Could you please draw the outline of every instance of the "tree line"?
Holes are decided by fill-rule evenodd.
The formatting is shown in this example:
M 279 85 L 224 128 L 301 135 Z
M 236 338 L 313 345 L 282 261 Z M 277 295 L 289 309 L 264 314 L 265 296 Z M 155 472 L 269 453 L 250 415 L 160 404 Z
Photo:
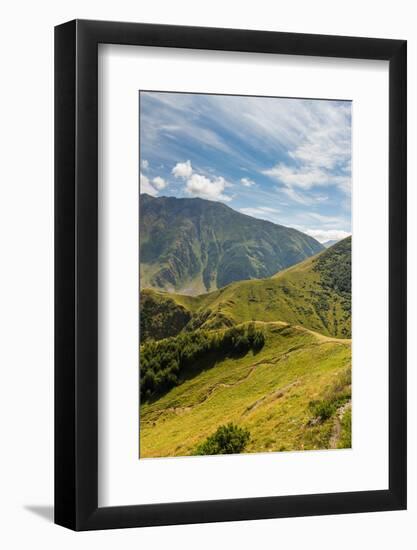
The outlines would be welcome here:
M 252 350 L 257 353 L 264 345 L 265 339 L 263 332 L 257 328 L 253 322 L 248 325 L 243 325 L 220 331 L 197 330 L 190 333 L 185 332 L 173 337 L 158 341 L 150 341 L 143 344 L 140 350 L 140 394 L 142 400 L 147 400 L 155 396 L 166 392 L 180 383 L 186 372 L 197 366 L 200 361 L 212 355 L 217 359 L 229 356 L 243 355 Z

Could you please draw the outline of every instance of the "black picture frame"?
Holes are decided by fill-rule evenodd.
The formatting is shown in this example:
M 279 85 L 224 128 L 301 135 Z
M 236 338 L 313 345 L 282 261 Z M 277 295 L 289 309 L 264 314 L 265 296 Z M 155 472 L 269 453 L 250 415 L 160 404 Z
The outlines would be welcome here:
M 79 20 L 74 20 L 55 27 L 55 523 L 76 530 L 87 530 L 177 524 L 394 510 L 406 509 L 406 136 L 406 41 L 214 28 L 206 28 Z M 328 494 L 316 494 L 110 507 L 98 507 L 98 287 L 98 43 L 196 49 L 380 60 L 389 61 L 389 489 Z

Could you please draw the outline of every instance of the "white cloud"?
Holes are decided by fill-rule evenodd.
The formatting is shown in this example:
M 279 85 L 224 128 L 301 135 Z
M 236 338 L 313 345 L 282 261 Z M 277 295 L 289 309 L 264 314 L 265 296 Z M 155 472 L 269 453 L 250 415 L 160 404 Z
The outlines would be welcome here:
M 190 195 L 210 200 L 225 201 L 230 201 L 232 198 L 224 194 L 225 188 L 232 185 L 220 176 L 209 176 L 201 174 L 195 172 L 189 160 L 185 162 L 180 162 L 176 164 L 172 170 L 172 174 L 177 178 L 182 178 L 185 182 L 185 191 Z
M 140 193 L 146 193 L 152 196 L 156 196 L 158 195 L 158 191 L 154 188 L 149 180 L 149 178 L 141 173 L 140 174 Z
M 254 176 L 262 171 L 275 182 L 281 205 L 284 200 L 292 206 L 309 207 L 324 199 L 325 195 L 334 200 L 333 189 L 337 191 L 337 200 L 341 193 L 349 195 L 351 187 L 350 159 L 351 155 L 351 102 L 335 101 L 187 94 L 153 93 L 141 94 L 141 143 L 143 156 L 152 161 L 152 155 L 172 167 L 172 174 L 184 184 L 183 190 L 190 194 L 211 198 L 228 195 L 227 182 L 221 192 L 222 183 L 217 180 L 216 175 L 191 165 L 190 161 L 176 162 L 190 157 L 190 147 L 194 147 L 201 158 L 209 159 L 211 148 L 227 153 L 228 157 L 238 169 L 245 171 L 246 178 L 239 178 L 234 187 L 235 191 L 240 187 L 250 189 L 253 179 L 260 194 L 266 188 L 261 177 Z M 308 218 L 302 222 L 308 227 L 309 219 L 313 226 L 322 226 L 321 222 Z M 263 153 L 262 158 L 272 159 L 261 167 L 259 150 Z M 189 182 L 194 174 L 207 180 L 197 178 Z M 216 200 L 228 200 L 228 196 Z M 346 203 L 347 212 L 350 206 Z
M 283 183 L 290 188 L 295 187 L 303 189 L 310 189 L 312 186 L 323 185 L 327 184 L 329 180 L 328 176 L 322 171 L 316 168 L 314 169 L 309 169 L 306 167 L 300 168 L 291 167 L 283 163 L 279 163 L 275 167 L 263 171 L 264 174 L 274 178 Z
M 328 200 L 329 198 L 329 196 L 327 195 L 314 195 L 314 201 L 319 202 L 324 202 Z
M 149 162 L 145 159 L 143 159 L 141 163 L 142 168 L 146 170 L 147 169 L 149 168 Z
M 284 123 L 287 144 L 286 149 L 287 154 L 294 162 L 281 161 L 271 168 L 262 171 L 262 173 L 274 179 L 287 189 L 305 191 L 318 187 L 336 187 L 346 194 L 350 194 L 351 184 L 350 168 L 351 156 L 351 139 L 350 104 L 346 102 L 316 101 L 307 101 L 298 104 L 294 113 L 294 120 L 291 124 L 281 113 Z M 300 196 L 287 193 L 289 197 L 301 203 Z M 288 106 L 290 115 L 292 106 Z
M 247 187 L 251 187 L 251 186 L 255 185 L 255 182 L 249 178 L 243 177 L 245 178 L 241 178 L 240 182 L 243 186 Z
M 295 191 L 293 188 L 289 187 L 281 187 L 283 188 L 279 188 L 279 191 L 284 194 L 290 199 L 293 201 L 303 205 L 308 205 L 312 204 L 312 200 L 308 197 L 307 196 Z
M 252 170 L 259 170 L 259 158 L 255 151 L 263 150 L 266 155 L 286 154 L 299 167 L 307 166 L 329 170 L 351 176 L 349 167 L 351 152 L 350 134 L 351 122 L 351 102 L 282 98 L 266 98 L 252 97 L 161 93 L 142 93 L 143 100 L 141 104 L 141 122 L 148 149 L 160 152 L 161 136 L 165 136 L 168 131 L 175 140 L 176 156 L 183 136 L 192 136 L 193 141 L 201 148 L 213 148 L 227 152 L 229 156 L 234 158 L 238 166 L 243 166 Z M 249 150 L 243 153 L 241 146 L 242 135 Z M 165 157 L 172 155 L 171 147 L 167 147 L 164 151 Z M 225 139 L 225 132 L 233 139 Z
M 161 177 L 157 176 L 158 177 L 154 177 L 152 181 L 152 185 L 158 190 L 160 190 L 164 189 L 167 185 L 166 181 Z
M 279 212 L 279 209 L 270 207 L 260 207 L 260 211 L 261 210 L 265 212 L 274 213 Z
M 335 185 L 347 192 L 350 187 L 350 177 L 336 175 L 315 166 L 307 165 L 298 168 L 287 165 L 281 162 L 274 167 L 263 171 L 264 174 L 274 178 L 285 185 L 288 189 L 297 188 L 303 190 L 308 190 L 314 187 L 323 186 Z
M 323 243 L 330 240 L 340 240 L 349 237 L 350 233 L 342 230 L 338 230 L 332 229 L 333 230 L 311 229 L 301 230 L 310 236 L 314 238 L 320 242 Z
M 177 144 L 191 136 L 193 141 L 201 147 L 219 150 L 231 154 L 232 150 L 227 142 L 213 129 L 201 124 L 200 119 L 202 115 L 202 107 L 200 103 L 202 96 L 196 97 L 192 94 L 185 94 L 158 92 L 141 92 L 141 124 L 146 146 L 156 150 L 160 149 L 161 138 L 168 138 Z M 163 154 L 170 156 L 169 147 Z M 216 115 L 210 113 L 209 118 Z
M 338 135 L 340 129 L 336 128 L 333 132 L 330 130 L 322 131 L 324 130 L 315 131 L 312 136 L 290 153 L 290 156 L 295 160 L 303 162 L 310 166 L 318 166 L 330 170 L 341 164 L 346 168 L 349 161 L 350 151 L 350 145 L 345 137 Z
M 210 200 L 215 200 L 228 201 L 232 198 L 223 194 L 225 188 L 227 184 L 226 180 L 222 177 L 216 177 L 212 179 L 200 174 L 194 173 L 187 180 L 185 189 L 188 194 L 198 197 Z
M 172 170 L 172 174 L 177 178 L 190 178 L 193 172 L 193 171 L 190 160 L 186 160 L 188 161 L 181 163 L 177 163 Z

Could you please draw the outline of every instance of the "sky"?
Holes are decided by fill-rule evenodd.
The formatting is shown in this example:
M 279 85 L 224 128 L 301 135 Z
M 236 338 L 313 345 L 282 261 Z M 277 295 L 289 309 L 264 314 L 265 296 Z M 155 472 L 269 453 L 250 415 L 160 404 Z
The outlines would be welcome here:
M 140 192 L 156 196 L 195 197 L 222 202 L 242 213 L 301 230 L 322 242 L 343 238 L 351 233 L 351 101 L 318 100 L 157 92 L 140 92 Z

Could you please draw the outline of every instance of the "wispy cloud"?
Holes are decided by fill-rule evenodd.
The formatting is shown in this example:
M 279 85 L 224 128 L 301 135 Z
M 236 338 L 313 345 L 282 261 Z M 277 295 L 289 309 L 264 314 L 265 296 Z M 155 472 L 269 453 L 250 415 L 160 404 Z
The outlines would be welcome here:
M 271 168 L 263 171 L 263 174 L 270 176 L 282 183 L 289 189 L 297 188 L 301 190 L 308 190 L 314 187 L 334 185 L 338 186 L 344 190 L 348 190 L 350 183 L 350 177 L 337 175 L 317 167 L 305 165 L 298 167 L 290 166 L 282 162 Z
M 278 217 L 280 210 L 275 208 L 269 207 L 261 206 L 259 207 L 248 207 L 240 208 L 239 211 L 244 214 L 276 223 L 280 223 Z
M 241 184 L 246 187 L 251 187 L 255 185 L 255 183 L 252 179 L 244 177 L 245 178 L 241 178 L 240 181 Z
M 279 189 L 279 193 L 283 194 L 291 200 L 301 205 L 311 205 L 313 201 L 312 198 L 305 194 L 295 191 L 293 188 L 289 187 L 283 187 Z
M 141 97 L 141 124 L 143 131 L 141 143 L 146 140 L 144 144 L 146 148 L 153 149 L 160 147 L 162 137 L 179 142 L 192 138 L 193 142 L 204 148 L 215 149 L 223 152 L 232 153 L 229 145 L 219 133 L 202 123 L 201 118 L 202 114 L 198 101 L 194 101 L 195 96 L 190 94 L 175 94 L 151 92 L 142 92 Z M 165 153 L 169 153 L 169 148 Z
M 140 103 L 140 141 L 142 162 L 141 168 L 153 193 L 169 193 L 178 196 L 193 196 L 229 202 L 233 208 L 281 223 L 292 226 L 298 224 L 313 231 L 323 230 L 350 231 L 351 149 L 351 102 L 336 101 L 195 94 L 142 92 Z M 265 211 L 265 205 L 278 206 L 281 214 Z M 159 183 L 158 176 L 166 185 Z
M 338 187 L 343 193 L 349 193 L 351 185 L 351 116 L 349 103 L 325 101 L 310 102 L 306 104 L 309 108 L 303 113 L 302 107 L 303 129 L 295 146 L 288 143 L 287 159 L 278 161 L 274 166 L 264 169 L 263 173 L 272 178 L 287 189 L 293 189 L 307 190 L 317 187 Z M 295 194 L 293 200 L 298 200 Z
M 313 212 L 311 212 L 307 215 L 312 218 L 322 223 L 327 225 L 330 224 L 336 224 L 340 222 L 340 218 L 335 216 L 328 216 Z

